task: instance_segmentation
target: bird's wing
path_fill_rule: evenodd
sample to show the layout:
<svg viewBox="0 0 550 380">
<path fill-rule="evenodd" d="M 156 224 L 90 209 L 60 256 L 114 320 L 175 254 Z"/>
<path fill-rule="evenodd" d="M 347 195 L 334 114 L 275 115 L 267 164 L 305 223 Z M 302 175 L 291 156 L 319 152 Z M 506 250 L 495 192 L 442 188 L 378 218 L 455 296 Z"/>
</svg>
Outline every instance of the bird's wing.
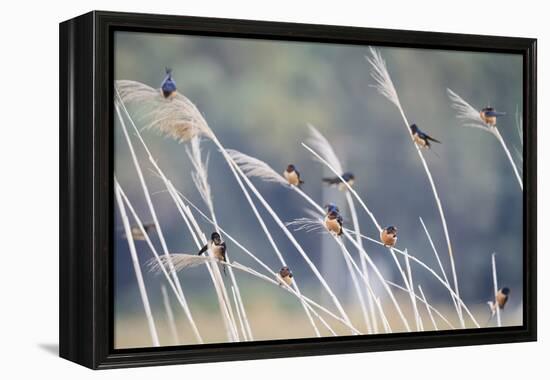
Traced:
<svg viewBox="0 0 550 380">
<path fill-rule="evenodd" d="M 206 252 L 208 248 L 208 244 L 207 244 L 203 247 L 202 247 L 200 251 L 199 251 L 197 255 L 199 255 L 199 256 L 205 252 Z"/>
<path fill-rule="evenodd" d="M 428 140 L 438 143 L 440 143 L 440 144 L 442 143 L 438 140 L 426 134 L 425 133 L 425 138 Z"/>
<path fill-rule="evenodd" d="M 305 182 L 302 179 L 300 174 L 299 171 L 295 170 L 295 172 L 298 178 L 300 184 L 302 184 Z"/>
<path fill-rule="evenodd" d="M 507 114 L 503 112 L 493 111 L 485 111 L 485 116 L 491 117 L 496 116 L 503 116 Z"/>
</svg>

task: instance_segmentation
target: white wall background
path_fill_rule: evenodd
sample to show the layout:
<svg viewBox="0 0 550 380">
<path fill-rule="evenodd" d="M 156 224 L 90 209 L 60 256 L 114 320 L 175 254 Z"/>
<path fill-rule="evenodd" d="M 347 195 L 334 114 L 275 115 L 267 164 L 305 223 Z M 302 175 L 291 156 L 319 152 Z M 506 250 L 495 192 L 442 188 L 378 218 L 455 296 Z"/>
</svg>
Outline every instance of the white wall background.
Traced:
<svg viewBox="0 0 550 380">
<path fill-rule="evenodd" d="M 219 1 L 208 0 L 159 2 L 128 0 L 121 1 L 89 0 L 62 3 L 21 1 L 3 2 L 1 15 L 0 74 L 1 96 L 0 141 L 0 191 L 1 255 L 4 260 L 0 268 L 0 378 L 41 378 L 82 379 L 95 377 L 114 379 L 145 379 L 165 377 L 195 379 L 229 376 L 243 379 L 310 378 L 355 377 L 366 378 L 485 379 L 490 378 L 515 379 L 531 375 L 541 379 L 550 374 L 546 361 L 550 350 L 547 308 L 549 286 L 544 277 L 549 265 L 543 246 L 539 245 L 539 294 L 547 295 L 539 298 L 539 343 L 439 349 L 241 362 L 93 372 L 56 357 L 58 326 L 58 22 L 95 9 L 266 20 L 449 32 L 534 37 L 539 38 L 539 121 L 539 235 L 543 238 L 550 225 L 548 200 L 550 173 L 550 149 L 544 149 L 550 142 L 545 120 L 548 103 L 550 32 L 547 6 L 543 1 L 456 0 L 452 2 L 402 1 L 387 0 L 376 2 L 339 0 L 333 2 L 285 0 L 247 2 L 243 0 Z M 40 216 L 43 224 L 29 223 L 31 213 Z M 5 258 L 20 257 L 18 266 L 13 261 Z"/>
</svg>

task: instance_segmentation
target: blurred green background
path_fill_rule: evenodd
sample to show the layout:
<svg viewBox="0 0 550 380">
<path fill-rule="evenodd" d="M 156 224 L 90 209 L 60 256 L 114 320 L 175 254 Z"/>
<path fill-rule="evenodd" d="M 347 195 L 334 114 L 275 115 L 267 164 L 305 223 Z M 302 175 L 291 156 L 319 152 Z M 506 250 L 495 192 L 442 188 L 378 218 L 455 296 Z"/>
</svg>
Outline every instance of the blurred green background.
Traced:
<svg viewBox="0 0 550 380">
<path fill-rule="evenodd" d="M 308 137 L 307 123 L 313 123 L 332 143 L 345 168 L 356 173 L 356 189 L 382 224 L 399 226 L 399 248 L 404 248 L 434 268 L 438 266 L 418 218 L 423 217 L 447 270 L 449 266 L 443 231 L 429 183 L 397 109 L 373 88 L 367 60 L 368 47 L 360 46 L 121 32 L 115 34 L 115 78 L 139 81 L 159 88 L 166 66 L 171 67 L 180 92 L 194 102 L 225 147 L 235 149 L 263 160 L 281 173 L 288 163 L 296 164 L 305 181 L 304 190 L 321 204 L 330 201 L 341 205 L 347 226 L 352 223 L 341 192 L 323 187 L 320 180 L 327 173 L 300 144 Z M 505 325 L 521 324 L 522 290 L 522 194 L 502 149 L 492 134 L 460 126 L 445 91 L 450 88 L 478 108 L 490 104 L 507 113 L 498 126 L 509 148 L 522 150 L 515 122 L 515 111 L 522 112 L 522 57 L 518 55 L 380 47 L 409 121 L 443 142 L 425 155 L 435 180 L 444 207 L 454 250 L 461 295 L 483 325 L 489 316 L 487 305 L 492 293 L 491 254 L 496 251 L 499 282 L 512 288 L 511 299 L 502 317 Z M 223 159 L 212 143 L 205 140 L 202 147 L 210 154 L 209 177 L 220 225 L 274 269 L 281 267 Z M 256 339 L 311 337 L 313 333 L 297 300 L 273 286 L 239 273 L 238 280 Z M 147 346 L 151 344 L 126 241 L 120 236 L 121 223 L 116 208 L 115 315 L 115 344 L 118 348 Z M 319 233 L 295 232 L 297 238 L 350 311 L 357 326 L 363 328 L 357 300 L 343 260 L 330 239 Z M 224 341 L 224 333 L 213 288 L 205 268 L 194 268 L 179 274 L 182 285 L 200 329 L 207 342 Z M 182 145 L 148 131 L 143 135 L 157 162 L 178 189 L 206 210 L 193 184 L 189 160 Z M 153 174 L 143 150 L 137 149 L 171 251 L 194 253 L 196 248 L 163 185 Z M 120 126 L 115 122 L 115 174 L 144 221 L 151 220 Z M 305 294 L 334 309 L 306 264 L 266 212 L 265 219 Z M 255 184 L 285 222 L 304 216 L 305 202 L 286 188 L 254 180 Z M 424 270 L 413 264 L 414 281 L 421 284 L 428 299 L 452 320 L 456 321 L 447 291 Z M 144 271 L 145 281 L 163 345 L 175 344 L 167 330 L 160 288 L 163 278 Z M 388 278 L 402 284 L 387 250 L 366 241 L 366 250 Z M 181 344 L 195 343 L 181 309 L 172 297 Z M 375 238 L 377 231 L 366 214 L 358 209 L 362 231 Z M 260 269 L 229 242 L 228 249 L 233 260 Z M 136 243 L 142 264 L 152 256 L 145 243 Z M 405 294 L 395 291 L 407 308 L 409 303 Z M 383 303 L 389 302 L 383 291 L 376 287 Z M 202 226 L 208 235 L 212 228 L 206 222 Z M 397 331 L 403 327 L 391 318 Z M 426 327 L 432 326 L 424 314 Z"/>
</svg>

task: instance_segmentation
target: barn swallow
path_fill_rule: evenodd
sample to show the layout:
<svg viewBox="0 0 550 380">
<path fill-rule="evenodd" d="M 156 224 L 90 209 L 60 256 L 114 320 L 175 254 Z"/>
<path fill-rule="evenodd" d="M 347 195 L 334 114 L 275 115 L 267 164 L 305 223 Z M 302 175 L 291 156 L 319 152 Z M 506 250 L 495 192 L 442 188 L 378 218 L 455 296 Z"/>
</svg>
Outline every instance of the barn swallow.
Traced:
<svg viewBox="0 0 550 380">
<path fill-rule="evenodd" d="M 427 134 L 421 131 L 417 125 L 413 123 L 410 127 L 413 137 L 414 141 L 419 147 L 424 148 L 428 148 L 432 147 L 430 141 L 438 143 L 442 143 L 440 141 L 435 139 Z"/>
<path fill-rule="evenodd" d="M 380 239 L 383 244 L 387 247 L 391 247 L 395 246 L 397 239 L 397 228 L 394 226 L 388 226 L 380 231 Z"/>
<path fill-rule="evenodd" d="M 211 234 L 211 240 L 203 247 L 201 249 L 198 253 L 199 256 L 208 250 L 209 250 L 218 261 L 226 262 L 226 243 L 222 240 L 220 236 L 216 231 Z M 223 269 L 224 275 L 226 275 L 226 270 L 224 264 Z"/>
<path fill-rule="evenodd" d="M 172 71 L 170 68 L 166 68 L 166 74 L 164 79 L 161 85 L 161 92 L 164 98 L 169 99 L 175 96 L 177 88 L 176 89 L 176 84 L 172 77 Z"/>
<path fill-rule="evenodd" d="M 483 122 L 488 125 L 492 127 L 496 125 L 497 121 L 497 117 L 503 116 L 506 114 L 503 112 L 499 112 L 494 109 L 494 107 L 485 107 L 481 109 L 480 113 L 480 117 Z"/>
<path fill-rule="evenodd" d="M 497 291 L 496 298 L 495 296 L 495 301 L 489 301 L 487 302 L 491 310 L 491 316 L 494 316 L 496 313 L 496 308 L 498 307 L 501 309 L 503 309 L 507 302 L 509 297 L 510 289 L 507 287 L 503 287 Z"/>
<path fill-rule="evenodd" d="M 291 185 L 299 187 L 305 182 L 301 179 L 300 174 L 296 169 L 295 165 L 291 164 L 289 164 L 286 169 L 283 173 L 284 177 L 288 182 Z"/>
<path fill-rule="evenodd" d="M 337 207 L 333 208 L 329 208 L 325 217 L 324 222 L 326 227 L 328 231 L 340 236 L 343 234 L 343 219 L 339 212 Z"/>
<path fill-rule="evenodd" d="M 145 241 L 145 236 L 142 232 L 140 227 L 137 225 L 131 226 L 131 235 L 134 240 Z M 150 232 L 154 231 L 156 227 L 154 223 L 147 223 L 142 225 L 143 228 L 147 234 Z M 123 237 L 126 238 L 126 234 L 123 234 Z"/>
<path fill-rule="evenodd" d="M 347 187 L 344 182 L 345 182 L 350 186 L 354 186 L 353 185 L 355 181 L 355 175 L 350 172 L 346 172 L 341 175 L 344 181 L 343 183 L 342 180 L 338 177 L 326 177 L 321 180 L 331 186 L 333 185 L 337 185 L 340 191 L 344 191 L 348 188 Z"/>
<path fill-rule="evenodd" d="M 288 266 L 285 266 L 281 268 L 278 274 L 279 277 L 281 281 L 283 281 L 287 286 L 291 286 L 293 282 L 293 275 Z"/>
</svg>

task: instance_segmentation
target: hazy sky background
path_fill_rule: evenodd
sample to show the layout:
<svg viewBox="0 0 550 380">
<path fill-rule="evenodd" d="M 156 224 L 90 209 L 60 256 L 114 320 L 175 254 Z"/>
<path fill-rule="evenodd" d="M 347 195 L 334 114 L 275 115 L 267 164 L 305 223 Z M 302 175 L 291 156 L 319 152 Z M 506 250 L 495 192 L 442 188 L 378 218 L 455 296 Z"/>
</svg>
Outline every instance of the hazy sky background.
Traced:
<svg viewBox="0 0 550 380">
<path fill-rule="evenodd" d="M 166 66 L 172 67 L 179 91 L 194 102 L 225 147 L 236 149 L 265 161 L 281 173 L 288 163 L 295 163 L 305 179 L 304 190 L 321 204 L 330 201 L 341 205 L 347 226 L 352 226 L 342 193 L 322 187 L 321 178 L 327 173 L 300 144 L 308 136 L 307 123 L 312 123 L 331 141 L 346 170 L 356 173 L 356 189 L 382 224 L 399 226 L 399 248 L 405 248 L 434 268 L 438 266 L 418 218 L 424 218 L 447 270 L 449 266 L 443 231 L 429 183 L 397 109 L 372 87 L 366 46 L 358 46 L 117 32 L 115 39 L 115 79 L 130 79 L 159 88 Z M 444 143 L 425 153 L 444 207 L 454 251 L 461 294 L 466 303 L 481 310 L 492 295 L 491 253 L 497 252 L 499 281 L 513 289 L 509 309 L 517 312 L 521 306 L 522 282 L 522 194 L 504 153 L 496 139 L 483 131 L 461 127 L 445 91 L 450 88 L 478 108 L 488 104 L 508 113 L 499 123 L 499 129 L 510 149 L 521 149 L 515 122 L 515 111 L 522 112 L 522 56 L 516 55 L 380 47 L 409 121 Z M 274 269 L 281 267 L 228 168 L 213 144 L 205 140 L 202 148 L 210 154 L 209 177 L 220 225 Z M 116 242 L 116 328 L 119 346 L 146 345 L 148 340 L 127 337 L 142 334 L 130 329 L 146 327 L 126 241 L 121 238 L 117 208 L 116 223 L 119 238 Z M 299 304 L 280 291 L 245 275 L 237 276 L 246 305 L 261 304 L 263 314 L 250 322 L 263 338 L 286 336 L 311 336 L 311 331 L 293 333 L 273 322 L 273 315 L 288 309 L 300 311 Z M 192 183 L 184 146 L 145 130 L 142 134 L 157 161 L 176 187 L 203 209 L 207 210 Z M 350 304 L 357 302 L 341 258 L 330 240 L 317 233 L 296 232 L 297 238 L 340 296 Z M 119 124 L 115 123 L 115 175 L 144 220 L 151 220 Z M 167 193 L 157 193 L 153 198 L 171 251 L 193 253 L 197 250 Z M 202 267 L 179 274 L 191 307 L 199 317 L 217 314 L 217 306 L 210 280 Z M 308 267 L 266 212 L 265 219 L 306 294 L 331 305 Z M 255 184 L 285 222 L 304 216 L 305 202 L 284 187 L 254 180 Z M 448 292 L 422 269 L 413 265 L 413 275 L 433 303 L 449 304 Z M 375 262 L 396 282 L 400 282 L 388 251 L 367 241 L 364 245 Z M 145 280 L 156 313 L 163 314 L 159 287 L 163 279 L 145 272 Z M 163 191 L 163 185 L 152 173 L 142 149 L 137 149 L 151 191 Z M 363 233 L 376 238 L 377 232 L 367 214 L 358 209 Z M 228 249 L 234 260 L 253 266 L 251 260 L 229 244 Z M 145 244 L 137 243 L 141 262 L 151 257 Z M 203 330 L 219 330 L 214 321 L 201 324 Z M 212 228 L 204 222 L 203 229 L 209 233 Z M 509 323 L 519 322 L 510 317 Z"/>
</svg>

